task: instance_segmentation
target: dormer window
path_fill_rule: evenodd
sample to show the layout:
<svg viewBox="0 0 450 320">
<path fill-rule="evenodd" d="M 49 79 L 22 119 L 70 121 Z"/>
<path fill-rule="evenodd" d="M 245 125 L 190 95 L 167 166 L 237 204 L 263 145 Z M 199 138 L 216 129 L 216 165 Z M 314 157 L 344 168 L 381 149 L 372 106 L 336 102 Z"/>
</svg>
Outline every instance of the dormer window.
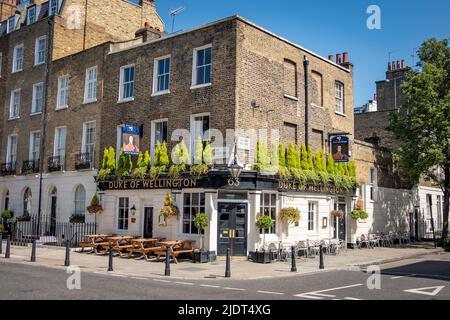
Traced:
<svg viewBox="0 0 450 320">
<path fill-rule="evenodd" d="M 17 15 L 13 16 L 8 19 L 7 29 L 7 33 L 10 33 L 15 30 L 17 22 Z"/>
<path fill-rule="evenodd" d="M 53 15 L 58 13 L 59 0 L 50 0 L 50 8 L 49 15 Z"/>
<path fill-rule="evenodd" d="M 28 25 L 33 23 L 36 22 L 36 6 L 33 6 L 28 8 L 27 23 Z"/>
</svg>

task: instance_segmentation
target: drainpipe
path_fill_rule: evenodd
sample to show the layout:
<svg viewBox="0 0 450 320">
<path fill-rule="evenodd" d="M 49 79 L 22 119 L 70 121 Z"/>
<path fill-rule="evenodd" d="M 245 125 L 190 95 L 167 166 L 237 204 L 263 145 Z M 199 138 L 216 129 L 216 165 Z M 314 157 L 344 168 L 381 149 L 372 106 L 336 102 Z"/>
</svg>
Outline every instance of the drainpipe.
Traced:
<svg viewBox="0 0 450 320">
<path fill-rule="evenodd" d="M 40 236 L 41 219 L 42 211 L 42 194 L 43 180 L 44 164 L 46 140 L 47 114 L 48 97 L 49 89 L 49 85 L 51 70 L 52 59 L 53 29 L 54 16 L 50 16 L 48 20 L 47 46 L 46 65 L 45 73 L 44 94 L 42 116 L 42 130 L 40 148 L 39 155 L 39 187 L 38 210 L 38 221 L 37 228 L 38 236 Z"/>
<path fill-rule="evenodd" d="M 304 56 L 304 63 L 303 61 L 304 68 L 304 72 L 305 92 L 305 143 L 307 149 L 309 145 L 309 92 L 309 61 L 307 57 L 308 56 Z"/>
</svg>

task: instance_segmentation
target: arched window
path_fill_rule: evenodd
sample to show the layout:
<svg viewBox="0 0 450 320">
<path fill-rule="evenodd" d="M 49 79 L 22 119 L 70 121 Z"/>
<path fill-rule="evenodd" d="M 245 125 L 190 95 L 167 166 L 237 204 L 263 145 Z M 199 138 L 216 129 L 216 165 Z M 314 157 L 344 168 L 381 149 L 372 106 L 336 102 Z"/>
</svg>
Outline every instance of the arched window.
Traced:
<svg viewBox="0 0 450 320">
<path fill-rule="evenodd" d="M 81 185 L 80 185 L 76 188 L 75 193 L 75 211 L 74 213 L 78 215 L 83 215 L 85 214 L 86 204 L 86 195 L 85 188 Z"/>
<path fill-rule="evenodd" d="M 27 216 L 31 215 L 32 203 L 32 193 L 30 188 L 26 188 L 23 199 L 23 216 Z"/>
<path fill-rule="evenodd" d="M 8 210 L 9 208 L 9 190 L 7 190 L 5 191 L 4 202 L 4 210 Z"/>
</svg>

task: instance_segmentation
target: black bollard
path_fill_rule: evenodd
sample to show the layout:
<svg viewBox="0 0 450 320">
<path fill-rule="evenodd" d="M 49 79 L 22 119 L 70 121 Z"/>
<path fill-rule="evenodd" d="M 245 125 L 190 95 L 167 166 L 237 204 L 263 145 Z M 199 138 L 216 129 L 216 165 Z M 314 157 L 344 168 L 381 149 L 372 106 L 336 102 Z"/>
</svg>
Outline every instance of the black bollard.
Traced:
<svg viewBox="0 0 450 320">
<path fill-rule="evenodd" d="M 165 268 L 165 276 L 170 276 L 170 247 L 168 246 L 166 246 L 166 251 Z"/>
<path fill-rule="evenodd" d="M 296 261 L 295 252 L 295 248 L 293 245 L 291 248 L 291 272 L 297 272 Z"/>
<path fill-rule="evenodd" d="M 31 262 L 36 262 L 36 241 L 37 240 L 33 239 L 32 244 L 31 260 Z"/>
<path fill-rule="evenodd" d="M 324 269 L 324 261 L 323 250 L 323 246 L 321 245 L 319 246 L 320 250 L 320 255 L 319 253 L 320 260 L 319 269 Z"/>
<path fill-rule="evenodd" d="M 70 251 L 69 242 L 67 239 L 66 244 L 65 259 L 64 266 L 68 267 L 69 265 L 70 267 Z"/>
<path fill-rule="evenodd" d="M 4 234 L 0 233 L 0 254 L 4 253 L 1 251 L 3 250 L 2 247 L 3 235 Z"/>
<path fill-rule="evenodd" d="M 112 246 L 110 246 L 109 249 L 109 257 L 108 272 L 112 272 L 113 270 L 113 253 Z"/>
<path fill-rule="evenodd" d="M 9 236 L 8 236 L 6 244 L 5 258 L 10 258 L 10 241 Z"/>
<path fill-rule="evenodd" d="M 231 259 L 230 248 L 227 248 L 226 261 L 226 267 L 225 276 L 226 278 L 230 278 L 231 276 Z"/>
</svg>

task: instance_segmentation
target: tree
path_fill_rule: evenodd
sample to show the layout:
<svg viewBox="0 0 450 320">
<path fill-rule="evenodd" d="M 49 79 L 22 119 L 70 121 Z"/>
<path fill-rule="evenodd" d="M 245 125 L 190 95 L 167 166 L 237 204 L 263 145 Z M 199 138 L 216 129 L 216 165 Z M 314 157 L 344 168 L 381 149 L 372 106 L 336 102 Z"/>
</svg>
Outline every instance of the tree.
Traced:
<svg viewBox="0 0 450 320">
<path fill-rule="evenodd" d="M 307 151 L 307 170 L 312 170 L 314 169 L 313 158 L 312 150 L 310 146 L 308 146 Z"/>
<path fill-rule="evenodd" d="M 284 148 L 283 144 L 280 143 L 279 148 L 279 166 L 281 167 L 285 167 L 286 165 L 286 152 Z"/>
<path fill-rule="evenodd" d="M 155 150 L 154 159 L 154 165 L 155 167 L 159 167 L 161 166 L 160 161 L 161 163 L 161 144 L 158 140 Z"/>
<path fill-rule="evenodd" d="M 336 170 L 334 160 L 331 154 L 328 155 L 328 156 L 326 168 L 328 173 L 331 174 L 335 174 L 336 172 Z"/>
<path fill-rule="evenodd" d="M 290 169 L 300 169 L 300 163 L 298 146 L 292 143 L 290 143 L 288 149 L 286 160 L 286 166 Z"/>
<path fill-rule="evenodd" d="M 213 163 L 213 151 L 211 146 L 209 142 L 206 142 L 206 144 L 203 153 L 203 160 L 206 165 L 211 166 Z"/>
<path fill-rule="evenodd" d="M 401 169 L 414 181 L 418 182 L 421 177 L 428 179 L 441 188 L 444 194 L 443 227 L 442 238 L 448 237 L 448 228 L 450 188 L 450 49 L 448 40 L 439 41 L 433 38 L 424 42 L 418 52 L 420 60 L 418 66 L 423 67 L 421 72 L 414 71 L 408 74 L 402 86 L 405 102 L 399 107 L 399 111 L 391 114 L 389 129 L 399 141 L 400 146 L 395 150 L 394 154 L 398 158 Z"/>
<path fill-rule="evenodd" d="M 301 166 L 301 169 L 306 170 L 308 170 L 308 155 L 307 151 L 306 146 L 304 143 L 301 146 L 301 158 L 300 162 Z"/>
<path fill-rule="evenodd" d="M 108 164 L 109 154 L 108 148 L 105 148 L 104 151 L 102 161 L 102 169 L 106 169 L 108 168 Z"/>
<path fill-rule="evenodd" d="M 159 166 L 166 167 L 168 167 L 169 163 L 169 159 L 167 145 L 165 141 L 164 141 L 161 147 L 159 158 Z"/>
<path fill-rule="evenodd" d="M 151 163 L 151 159 L 149 151 L 147 150 L 145 153 L 143 162 L 143 166 L 144 166 L 148 169 L 146 170 L 150 169 Z"/>
</svg>

